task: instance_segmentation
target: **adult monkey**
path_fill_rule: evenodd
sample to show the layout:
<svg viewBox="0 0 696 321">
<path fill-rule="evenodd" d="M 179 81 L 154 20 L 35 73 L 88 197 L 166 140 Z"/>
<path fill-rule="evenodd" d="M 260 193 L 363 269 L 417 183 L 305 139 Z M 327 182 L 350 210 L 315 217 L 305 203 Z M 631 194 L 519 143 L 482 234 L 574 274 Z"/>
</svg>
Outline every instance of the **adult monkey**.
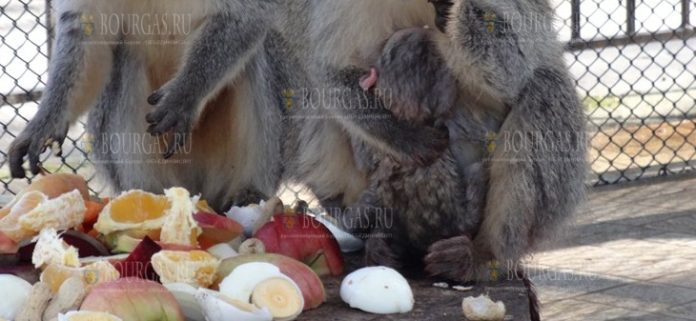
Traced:
<svg viewBox="0 0 696 321">
<path fill-rule="evenodd" d="M 355 0 L 351 1 L 312 1 L 308 31 L 312 65 L 308 67 L 316 85 L 329 90 L 331 99 L 317 99 L 311 102 L 320 106 L 316 110 L 335 120 L 333 127 L 325 122 L 305 122 L 296 146 L 300 156 L 292 168 L 298 179 L 304 179 L 322 199 L 342 202 L 344 206 L 353 204 L 365 189 L 365 174 L 373 163 L 369 156 L 379 152 L 405 161 L 426 162 L 439 156 L 435 152 L 442 147 L 438 135 L 405 135 L 377 96 L 372 93 L 364 93 L 358 84 L 381 55 L 383 44 L 397 31 L 405 28 L 437 25 L 445 34 L 435 40 L 441 53 L 458 82 L 460 106 L 470 106 L 472 114 L 506 114 L 497 136 L 497 147 L 491 155 L 487 170 L 488 186 L 481 224 L 475 238 L 460 234 L 432 244 L 425 260 L 429 273 L 460 281 L 469 280 L 478 265 L 491 259 L 515 263 L 531 251 L 538 242 L 553 233 L 558 224 L 571 214 L 583 197 L 586 162 L 583 112 L 562 59 L 562 47 L 557 41 L 552 22 L 553 13 L 546 0 L 434 0 L 435 10 L 424 0 Z M 422 151 L 423 140 L 434 142 L 429 151 L 413 156 L 407 150 Z M 351 150 L 369 157 L 350 162 L 345 157 Z"/>
<path fill-rule="evenodd" d="M 288 46 L 274 29 L 276 0 L 150 0 L 59 0 L 54 3 L 57 18 L 55 48 L 51 61 L 48 83 L 37 114 L 11 145 L 8 157 L 12 176 L 19 178 L 27 175 L 22 167 L 26 155 L 31 173 L 39 173 L 40 154 L 50 145 L 63 143 L 69 127 L 85 112 L 90 111 L 89 131 L 94 139 L 94 160 L 103 175 L 116 191 L 138 188 L 154 192 L 173 186 L 184 186 L 193 193 L 201 193 L 216 209 L 223 210 L 231 203 L 249 203 L 276 193 L 282 174 L 282 149 L 285 126 L 282 92 L 292 74 L 302 74 L 286 70 L 295 66 L 287 52 Z M 185 155 L 174 155 L 186 142 Z M 170 162 L 161 162 L 162 156 L 174 159 Z"/>
</svg>

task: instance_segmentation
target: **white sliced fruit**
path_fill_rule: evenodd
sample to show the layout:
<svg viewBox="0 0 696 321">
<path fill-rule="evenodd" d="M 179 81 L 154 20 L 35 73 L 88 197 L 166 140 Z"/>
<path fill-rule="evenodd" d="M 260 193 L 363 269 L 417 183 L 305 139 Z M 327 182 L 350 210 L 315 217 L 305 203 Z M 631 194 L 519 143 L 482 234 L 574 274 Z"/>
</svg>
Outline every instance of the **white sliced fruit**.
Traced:
<svg viewBox="0 0 696 321">
<path fill-rule="evenodd" d="M 481 295 L 477 297 L 468 297 L 463 299 L 462 305 L 463 313 L 468 320 L 475 321 L 501 321 L 505 319 L 506 309 L 504 303 L 500 301 L 494 302 L 486 295 Z"/>
<path fill-rule="evenodd" d="M 102 312 L 82 311 L 71 311 L 64 314 L 58 314 L 58 321 L 124 321 L 118 317 L 111 314 Z"/>
<path fill-rule="evenodd" d="M 277 266 L 269 263 L 261 262 L 253 262 L 240 265 L 236 268 L 226 277 L 222 281 L 219 286 L 220 292 L 232 299 L 243 302 L 249 302 L 252 293 L 255 287 L 261 282 L 267 279 L 275 277 L 285 277 Z"/>
<path fill-rule="evenodd" d="M 273 316 L 269 310 L 265 308 L 259 308 L 249 303 L 233 299 L 219 292 L 201 288 L 195 295 L 197 301 L 201 307 L 206 321 L 226 321 L 233 320 L 256 321 L 269 321 L 273 320 Z"/>
<path fill-rule="evenodd" d="M 70 246 L 62 240 L 55 229 L 51 228 L 41 230 L 32 255 L 32 262 L 36 268 L 38 268 L 52 264 L 74 267 L 79 267 L 80 265 L 77 248 Z"/>
<path fill-rule="evenodd" d="M 221 243 L 216 245 L 215 245 L 207 249 L 208 252 L 220 260 L 223 260 L 228 258 L 235 257 L 239 255 L 230 244 L 226 243 Z"/>
<path fill-rule="evenodd" d="M 196 299 L 196 295 L 198 292 L 197 288 L 185 283 L 170 283 L 164 285 L 174 296 L 177 301 L 180 305 L 187 320 L 198 321 L 205 321 L 205 317 L 202 308 Z"/>
<path fill-rule="evenodd" d="M 17 314 L 24 305 L 32 289 L 32 285 L 23 279 L 13 275 L 5 274 L 0 274 L 0 284 L 4 293 L 1 301 L 0 299 L 0 318 L 7 320 L 14 320 Z"/>
<path fill-rule="evenodd" d="M 346 276 L 341 285 L 340 294 L 343 301 L 347 303 L 350 307 L 359 309 L 369 313 L 382 314 L 405 313 L 413 310 L 414 300 L 413 293 L 406 279 L 396 271 L 390 268 L 384 267 L 368 267 L 356 271 Z"/>
<path fill-rule="evenodd" d="M 276 277 L 267 279 L 261 282 L 255 287 L 251 297 L 252 303 L 259 307 L 268 308 L 276 321 L 288 321 L 296 319 L 302 312 L 304 305 L 304 300 L 301 291 L 296 283 L 286 276 L 281 277 Z"/>
</svg>

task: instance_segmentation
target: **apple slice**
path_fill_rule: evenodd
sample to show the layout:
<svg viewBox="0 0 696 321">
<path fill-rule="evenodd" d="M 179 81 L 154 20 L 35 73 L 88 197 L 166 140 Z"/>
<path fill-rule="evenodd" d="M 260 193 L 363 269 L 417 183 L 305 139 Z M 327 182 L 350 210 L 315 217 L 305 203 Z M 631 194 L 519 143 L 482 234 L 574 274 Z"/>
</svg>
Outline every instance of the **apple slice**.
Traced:
<svg viewBox="0 0 696 321">
<path fill-rule="evenodd" d="M 344 264 L 340 248 L 333 234 L 322 224 L 312 217 L 305 214 L 280 214 L 274 216 L 272 220 L 259 229 L 254 237 L 264 242 L 266 252 L 285 255 L 296 259 L 309 265 L 321 276 L 326 275 L 339 276 L 343 274 Z"/>
<path fill-rule="evenodd" d="M 154 270 L 151 264 L 151 260 L 153 255 L 161 251 L 162 247 L 148 237 L 145 237 L 140 243 L 126 259 L 120 262 L 115 263 L 114 265 L 122 277 L 133 277 L 155 281 L 159 281 L 159 276 Z"/>
<path fill-rule="evenodd" d="M 212 213 L 203 212 L 194 213 L 194 219 L 202 229 L 203 233 L 198 237 L 199 244 L 201 248 L 206 249 L 220 243 L 227 243 L 242 235 L 243 231 L 243 227 L 238 223 L 230 218 Z"/>
<path fill-rule="evenodd" d="M 165 287 L 158 283 L 136 278 L 123 278 L 115 281 L 103 283 L 93 288 L 85 299 L 79 310 L 106 312 L 125 320 L 151 320 L 174 321 L 185 321 L 184 316 L 176 299 Z"/>
<path fill-rule="evenodd" d="M 13 240 L 4 234 L 5 233 L 0 232 L 0 255 L 11 255 L 17 253 L 19 247 L 18 243 Z"/>
</svg>

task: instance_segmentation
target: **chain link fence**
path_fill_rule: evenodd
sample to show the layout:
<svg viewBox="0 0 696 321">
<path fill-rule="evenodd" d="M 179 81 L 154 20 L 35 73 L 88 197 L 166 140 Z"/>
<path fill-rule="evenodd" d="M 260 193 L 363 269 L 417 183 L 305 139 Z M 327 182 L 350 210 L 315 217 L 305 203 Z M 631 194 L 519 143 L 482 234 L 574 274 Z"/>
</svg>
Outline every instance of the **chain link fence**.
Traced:
<svg viewBox="0 0 696 321">
<path fill-rule="evenodd" d="M 603 185 L 662 175 L 683 173 L 694 169 L 696 157 L 696 60 L 696 34 L 692 22 L 696 22 L 696 3 L 692 0 L 552 0 L 558 16 L 557 25 L 562 40 L 567 42 L 566 60 L 577 84 L 577 90 L 586 107 L 591 143 L 592 185 Z M 28 180 L 15 180 L 10 177 L 6 153 L 9 145 L 35 113 L 47 78 L 47 66 L 51 48 L 51 34 L 50 3 L 45 0 L 0 0 L 0 69 L 0 125 L 0 180 L 4 194 L 13 194 L 27 184 Z M 71 129 L 61 158 L 44 156 L 44 168 L 51 172 L 75 172 L 89 179 L 94 194 L 105 194 L 109 192 L 94 173 L 84 143 L 84 123 L 80 122 Z M 307 190 L 289 185 L 282 191 L 286 198 L 306 196 Z"/>
</svg>

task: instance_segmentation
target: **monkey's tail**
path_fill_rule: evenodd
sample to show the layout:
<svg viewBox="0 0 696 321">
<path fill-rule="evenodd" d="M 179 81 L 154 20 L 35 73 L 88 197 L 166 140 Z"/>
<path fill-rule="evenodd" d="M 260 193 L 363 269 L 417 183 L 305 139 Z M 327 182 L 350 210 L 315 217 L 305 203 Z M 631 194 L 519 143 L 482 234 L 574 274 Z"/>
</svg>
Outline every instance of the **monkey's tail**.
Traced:
<svg viewBox="0 0 696 321">
<path fill-rule="evenodd" d="M 518 278 L 522 280 L 524 285 L 527 290 L 527 294 L 529 303 L 530 321 L 541 321 L 540 312 L 540 302 L 538 298 L 536 287 L 526 273 L 523 271 L 518 270 L 516 273 Z"/>
<path fill-rule="evenodd" d="M 557 226 L 573 212 L 584 196 L 584 183 L 586 171 L 585 115 L 566 71 L 546 67 L 537 69 L 517 98 L 497 137 L 496 146 L 490 161 L 490 181 L 483 222 L 475 243 L 481 250 L 499 261 L 515 264 L 537 244 L 555 232 Z"/>
</svg>

